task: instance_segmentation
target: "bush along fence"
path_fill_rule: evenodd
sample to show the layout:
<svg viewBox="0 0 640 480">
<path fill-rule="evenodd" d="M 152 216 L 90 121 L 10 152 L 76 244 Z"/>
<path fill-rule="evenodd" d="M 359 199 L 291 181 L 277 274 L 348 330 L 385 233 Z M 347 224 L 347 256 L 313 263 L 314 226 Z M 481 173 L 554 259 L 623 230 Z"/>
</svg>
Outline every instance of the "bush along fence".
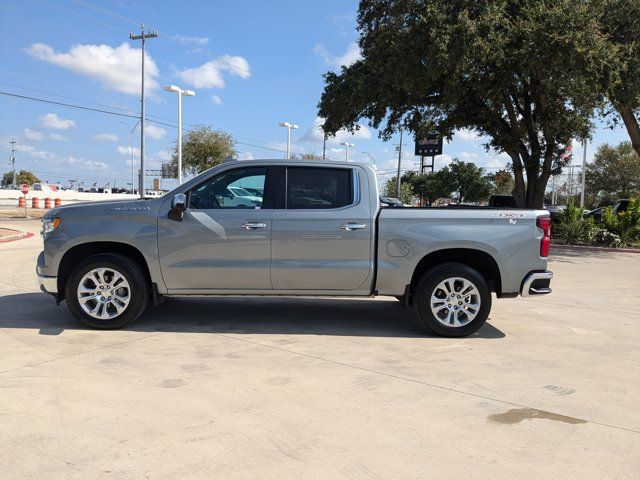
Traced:
<svg viewBox="0 0 640 480">
<path fill-rule="evenodd" d="M 565 210 L 558 214 L 558 221 L 552 232 L 552 241 L 557 244 L 595 246 L 614 248 L 640 248 L 640 197 L 631 200 L 626 211 L 614 214 L 610 207 L 603 212 L 601 224 L 596 225 L 591 217 L 585 220 L 583 210 L 571 201 Z"/>
</svg>

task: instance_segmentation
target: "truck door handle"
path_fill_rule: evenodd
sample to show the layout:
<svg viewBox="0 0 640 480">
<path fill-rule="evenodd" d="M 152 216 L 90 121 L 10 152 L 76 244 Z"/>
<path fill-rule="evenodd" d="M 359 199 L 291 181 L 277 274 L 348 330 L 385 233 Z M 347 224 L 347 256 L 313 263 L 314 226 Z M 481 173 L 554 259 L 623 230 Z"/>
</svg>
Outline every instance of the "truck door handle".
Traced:
<svg viewBox="0 0 640 480">
<path fill-rule="evenodd" d="M 365 229 L 366 228 L 366 224 L 354 223 L 345 223 L 339 227 L 343 230 L 349 231 Z"/>
<path fill-rule="evenodd" d="M 248 230 L 253 230 L 257 229 L 266 228 L 268 224 L 264 223 L 261 223 L 250 222 L 243 224 L 240 226 Z"/>
</svg>

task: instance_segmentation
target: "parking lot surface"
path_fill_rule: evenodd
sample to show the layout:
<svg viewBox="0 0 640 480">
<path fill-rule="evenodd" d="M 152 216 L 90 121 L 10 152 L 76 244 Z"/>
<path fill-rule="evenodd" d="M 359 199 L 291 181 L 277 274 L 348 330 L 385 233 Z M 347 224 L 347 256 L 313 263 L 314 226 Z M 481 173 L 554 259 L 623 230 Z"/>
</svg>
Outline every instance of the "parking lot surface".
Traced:
<svg viewBox="0 0 640 480">
<path fill-rule="evenodd" d="M 553 294 L 541 298 L 496 300 L 488 324 L 468 339 L 446 339 L 424 334 L 411 309 L 403 309 L 395 299 L 243 298 L 171 298 L 122 331 L 86 330 L 71 317 L 64 303 L 58 308 L 51 297 L 37 291 L 34 270 L 42 239 L 37 236 L 0 245 L 0 462 L 2 479 L 25 478 L 206 478 L 413 479 L 436 478 L 637 479 L 640 469 L 640 254 L 565 251 L 552 253 Z M 0 226 L 38 232 L 39 222 L 6 220 Z"/>
</svg>

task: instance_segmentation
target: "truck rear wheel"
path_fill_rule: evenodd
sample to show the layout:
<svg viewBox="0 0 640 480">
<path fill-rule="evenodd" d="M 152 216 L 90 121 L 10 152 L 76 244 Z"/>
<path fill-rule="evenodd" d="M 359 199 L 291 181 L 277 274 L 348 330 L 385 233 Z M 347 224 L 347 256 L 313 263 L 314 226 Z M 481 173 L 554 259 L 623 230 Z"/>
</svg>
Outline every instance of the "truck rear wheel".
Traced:
<svg viewBox="0 0 640 480">
<path fill-rule="evenodd" d="M 140 266 L 129 258 L 118 254 L 99 254 L 88 258 L 79 263 L 70 275 L 65 288 L 65 297 L 70 311 L 81 322 L 94 328 L 105 329 L 114 329 L 122 327 L 138 318 L 146 308 L 150 294 L 148 282 L 145 275 Z"/>
<path fill-rule="evenodd" d="M 452 337 L 462 337 L 467 336 L 475 332 L 483 326 L 487 319 L 491 308 L 491 295 L 489 287 L 483 277 L 475 270 L 465 265 L 457 263 L 444 263 L 429 270 L 420 278 L 415 291 L 414 303 L 419 318 L 426 328 L 443 336 Z"/>
</svg>

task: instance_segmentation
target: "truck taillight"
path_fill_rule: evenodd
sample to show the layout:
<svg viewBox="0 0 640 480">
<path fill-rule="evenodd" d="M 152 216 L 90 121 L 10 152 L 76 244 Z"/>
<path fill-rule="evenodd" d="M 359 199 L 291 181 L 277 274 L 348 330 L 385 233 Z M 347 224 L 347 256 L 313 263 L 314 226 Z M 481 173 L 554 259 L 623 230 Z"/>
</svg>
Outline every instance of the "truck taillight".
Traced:
<svg viewBox="0 0 640 480">
<path fill-rule="evenodd" d="M 537 227 L 543 230 L 543 235 L 541 239 L 540 248 L 540 257 L 548 257 L 550 244 L 550 239 L 551 221 L 549 217 L 538 217 L 536 223 Z"/>
</svg>

